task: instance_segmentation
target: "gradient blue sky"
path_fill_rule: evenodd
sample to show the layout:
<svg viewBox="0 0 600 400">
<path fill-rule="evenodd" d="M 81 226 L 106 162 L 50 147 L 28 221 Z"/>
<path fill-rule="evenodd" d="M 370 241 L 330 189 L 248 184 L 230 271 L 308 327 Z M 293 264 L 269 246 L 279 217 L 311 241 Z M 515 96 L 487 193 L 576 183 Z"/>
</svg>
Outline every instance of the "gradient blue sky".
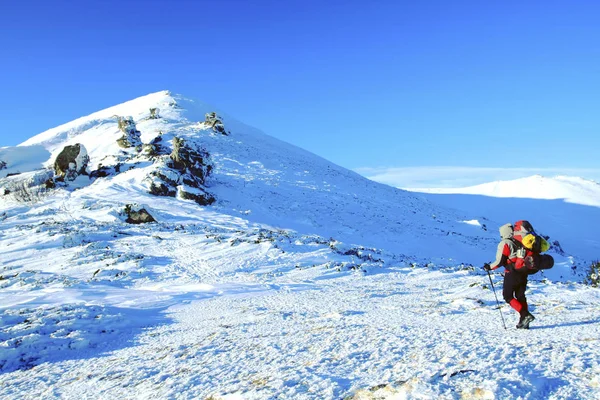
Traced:
<svg viewBox="0 0 600 400">
<path fill-rule="evenodd" d="M 211 1 L 4 1 L 0 7 L 0 46 L 2 50 L 0 112 L 2 124 L 0 146 L 15 145 L 44 130 L 95 111 L 164 88 L 212 104 L 243 121 L 281 139 L 304 148 L 345 167 L 367 174 L 370 169 L 391 172 L 416 167 L 459 166 L 478 172 L 513 166 L 529 176 L 529 171 L 566 171 L 600 181 L 600 114 L 600 1 L 249 1 L 233 0 Z M 491 180 L 486 175 L 473 183 Z"/>
</svg>

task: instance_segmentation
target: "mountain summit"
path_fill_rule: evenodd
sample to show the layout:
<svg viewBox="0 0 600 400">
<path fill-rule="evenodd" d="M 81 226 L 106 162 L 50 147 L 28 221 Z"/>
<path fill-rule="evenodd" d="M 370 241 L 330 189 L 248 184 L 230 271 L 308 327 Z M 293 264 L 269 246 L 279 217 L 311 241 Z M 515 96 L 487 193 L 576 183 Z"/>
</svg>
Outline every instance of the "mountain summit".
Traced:
<svg viewBox="0 0 600 400">
<path fill-rule="evenodd" d="M 3 149 L 0 157 L 11 158 L 11 153 L 32 155 L 26 166 L 45 166 L 46 170 L 27 171 L 8 164 L 3 174 L 21 172 L 20 179 L 26 178 L 39 185 L 54 186 L 76 197 L 109 201 L 114 205 L 135 201 L 150 205 L 154 202 L 148 193 L 186 201 L 191 199 L 202 205 L 212 205 L 208 210 L 258 223 L 371 247 L 383 248 L 418 259 L 436 260 L 450 264 L 474 259 L 481 261 L 494 245 L 490 235 L 480 227 L 461 222 L 474 219 L 456 211 L 432 204 L 418 195 L 373 182 L 308 152 L 264 134 L 225 115 L 217 115 L 210 106 L 162 90 L 86 116 L 34 136 L 17 147 Z M 62 178 L 69 172 L 57 169 L 57 159 L 66 148 L 85 161 L 85 168 L 78 166 L 79 173 L 66 180 Z M 184 154 L 194 156 L 180 163 L 174 162 L 174 147 L 182 145 Z M 170 203 L 164 212 L 173 213 L 177 203 Z M 3 184 L 10 190 L 10 182 Z M 54 167 L 54 176 L 48 172 Z"/>
</svg>

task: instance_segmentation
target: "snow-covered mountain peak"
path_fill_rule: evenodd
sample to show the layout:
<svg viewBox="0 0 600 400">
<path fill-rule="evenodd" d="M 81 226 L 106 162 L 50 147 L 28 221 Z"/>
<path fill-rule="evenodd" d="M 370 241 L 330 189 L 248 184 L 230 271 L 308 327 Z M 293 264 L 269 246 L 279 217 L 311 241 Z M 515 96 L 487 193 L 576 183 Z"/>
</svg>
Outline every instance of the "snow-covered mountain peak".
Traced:
<svg viewBox="0 0 600 400">
<path fill-rule="evenodd" d="M 135 99 L 113 106 L 107 108 L 82 117 L 48 130 L 34 136 L 20 144 L 20 146 L 42 145 L 48 149 L 53 150 L 64 142 L 77 136 L 91 126 L 109 122 L 113 120 L 115 116 L 132 116 L 136 121 L 150 115 L 150 108 L 159 107 L 163 114 L 167 114 L 171 117 L 179 117 L 179 113 L 173 106 L 177 104 L 175 99 L 169 91 L 165 90 L 139 97 Z"/>
<path fill-rule="evenodd" d="M 39 158 L 29 164 L 29 170 L 5 169 L 4 175 L 17 172 L 38 184 L 54 185 L 46 172 L 55 168 L 59 155 L 67 149 L 72 152 L 81 146 L 88 160 L 86 174 L 66 186 L 71 201 L 76 198 L 103 200 L 110 199 L 119 207 L 133 199 L 167 215 L 177 214 L 172 207 L 158 201 L 153 195 L 172 197 L 179 202 L 194 199 L 201 204 L 216 203 L 209 209 L 257 223 L 362 245 L 384 248 L 418 258 L 426 248 L 428 259 L 463 260 L 474 252 L 481 254 L 480 235 L 484 236 L 487 244 L 493 246 L 493 241 L 481 227 L 465 223 L 478 218 L 433 204 L 414 194 L 370 181 L 353 172 L 335 165 L 311 153 L 276 139 L 220 113 L 215 115 L 211 106 L 165 91 L 154 93 L 99 111 L 44 132 L 5 152 L 26 155 L 25 149 L 39 149 L 31 154 Z M 201 175 L 198 179 L 190 168 L 177 170 L 172 154 L 176 137 L 197 154 L 191 164 L 197 163 Z M 432 237 L 440 243 L 431 246 Z M 44 165 L 45 170 L 34 170 Z"/>
</svg>

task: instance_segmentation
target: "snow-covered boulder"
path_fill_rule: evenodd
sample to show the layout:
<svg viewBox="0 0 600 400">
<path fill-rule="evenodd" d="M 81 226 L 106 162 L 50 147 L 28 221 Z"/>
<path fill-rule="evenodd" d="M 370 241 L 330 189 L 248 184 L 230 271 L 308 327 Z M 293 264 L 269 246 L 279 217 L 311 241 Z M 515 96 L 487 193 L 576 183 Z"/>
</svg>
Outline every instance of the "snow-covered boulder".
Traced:
<svg viewBox="0 0 600 400">
<path fill-rule="evenodd" d="M 126 204 L 124 211 L 127 217 L 126 222 L 132 224 L 140 224 L 145 223 L 156 222 L 153 216 L 148 212 L 144 206 L 137 204 Z"/>
<path fill-rule="evenodd" d="M 72 181 L 78 176 L 86 173 L 87 165 L 88 167 L 89 157 L 85 147 L 81 144 L 77 143 L 78 144 L 65 146 L 56 159 L 54 165 L 55 174 L 60 178 Z"/>
</svg>

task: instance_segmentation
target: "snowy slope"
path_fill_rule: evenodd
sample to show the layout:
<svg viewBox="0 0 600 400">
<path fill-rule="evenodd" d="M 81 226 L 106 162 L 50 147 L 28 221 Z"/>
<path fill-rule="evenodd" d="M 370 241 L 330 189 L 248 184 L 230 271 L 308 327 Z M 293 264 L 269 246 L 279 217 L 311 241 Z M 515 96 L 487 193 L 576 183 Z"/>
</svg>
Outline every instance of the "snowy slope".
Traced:
<svg viewBox="0 0 600 400">
<path fill-rule="evenodd" d="M 4 178 L 8 175 L 21 173 L 42 168 L 44 163 L 50 158 L 50 153 L 43 146 L 37 145 L 30 145 L 32 146 L 8 147 L 4 147 L 0 148 L 0 165 L 5 165 L 0 170 L 0 178 Z"/>
<path fill-rule="evenodd" d="M 92 168 L 100 163 L 107 166 L 121 150 L 115 142 L 122 134 L 117 127 L 114 116 L 133 116 L 141 133 L 142 142 L 147 142 L 162 131 L 165 143 L 175 136 L 196 140 L 210 152 L 215 167 L 210 186 L 219 201 L 215 208 L 218 212 L 242 217 L 250 221 L 312 234 L 347 242 L 386 249 L 418 257 L 427 252 L 426 259 L 467 261 L 479 262 L 484 260 L 480 241 L 484 239 L 487 249 L 494 246 L 493 240 L 485 240 L 489 236 L 479 228 L 460 222 L 471 219 L 467 215 L 434 205 L 416 195 L 373 182 L 312 154 L 268 136 L 229 117 L 225 117 L 225 125 L 233 134 L 229 136 L 209 134 L 200 122 L 211 108 L 168 92 L 158 92 L 90 115 L 42 133 L 24 142 L 22 146 L 41 145 L 53 155 L 45 164 L 49 166 L 64 146 L 79 143 L 87 148 Z M 122 192 L 134 189 L 130 196 L 137 197 L 146 173 L 138 164 L 135 170 L 118 175 L 111 179 L 96 181 L 75 196 L 90 199 L 114 197 L 118 200 L 122 199 Z M 158 107 L 163 118 L 156 120 L 146 120 L 150 107 Z M 431 246 L 431 239 L 435 238 L 436 246 Z"/>
<path fill-rule="evenodd" d="M 3 398 L 173 398 L 252 399 L 437 398 L 595 398 L 599 384 L 597 304 L 600 296 L 596 290 L 576 283 L 570 268 L 582 260 L 569 253 L 557 254 L 556 282 L 545 281 L 538 275 L 529 292 L 536 321 L 530 332 L 515 331 L 516 313 L 502 308 L 510 330 L 504 331 L 487 278 L 478 267 L 493 256 L 497 242 L 497 227 L 505 222 L 477 209 L 461 211 L 422 196 L 378 184 L 303 150 L 274 139 L 221 113 L 228 135 L 217 134 L 201 122 L 212 107 L 162 91 L 115 106 L 42 133 L 1 154 L 14 165 L 20 164 L 19 175 L 0 179 L 0 187 L 15 187 L 15 180 L 35 181 L 41 166 L 49 167 L 65 145 L 84 144 L 90 158 L 89 171 L 120 165 L 119 171 L 104 177 L 79 176 L 77 180 L 19 202 L 13 193 L 0 196 L 0 363 Z M 115 116 L 132 116 L 145 144 L 160 135 L 166 147 L 178 136 L 207 150 L 214 168 L 205 185 L 217 202 L 205 207 L 179 197 L 165 197 L 148 194 L 148 177 L 163 166 L 133 149 L 121 149 L 115 142 L 121 135 Z M 156 218 L 155 223 L 136 225 L 125 223 L 124 205 L 140 204 Z M 160 108 L 160 119 L 149 119 L 149 108 Z M 501 286 L 501 276 L 494 275 L 496 287 Z"/>
</svg>

